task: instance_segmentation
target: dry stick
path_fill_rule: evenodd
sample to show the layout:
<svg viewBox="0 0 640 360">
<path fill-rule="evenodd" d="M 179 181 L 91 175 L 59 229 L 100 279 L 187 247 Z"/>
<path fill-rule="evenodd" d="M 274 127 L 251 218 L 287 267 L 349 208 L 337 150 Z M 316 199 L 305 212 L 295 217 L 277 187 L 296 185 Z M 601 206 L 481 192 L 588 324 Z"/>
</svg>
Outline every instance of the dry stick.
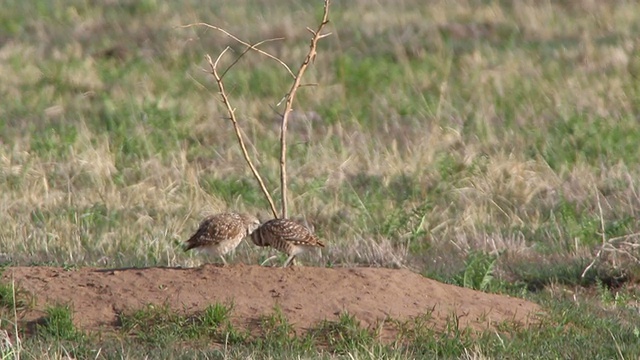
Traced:
<svg viewBox="0 0 640 360">
<path fill-rule="evenodd" d="M 236 120 L 234 110 L 230 105 L 223 84 L 222 79 L 226 74 L 239 60 L 243 56 L 249 51 L 253 50 L 280 63 L 288 72 L 291 76 L 295 78 L 295 76 L 289 67 L 280 59 L 256 47 L 267 42 L 281 40 L 283 39 L 279 38 L 264 40 L 255 44 L 250 44 L 242 40 L 225 30 L 216 26 L 204 23 L 195 23 L 182 26 L 182 28 L 186 28 L 194 26 L 203 26 L 220 31 L 237 42 L 247 47 L 221 75 L 217 73 L 217 66 L 219 61 L 222 56 L 229 48 L 228 46 L 220 55 L 214 64 L 209 54 L 207 58 L 212 69 L 211 73 L 213 74 L 219 87 L 222 99 L 230 115 L 230 119 L 233 123 L 235 132 L 243 152 L 243 154 L 254 176 L 257 180 L 263 193 L 269 202 L 273 214 L 277 219 L 277 211 L 274 202 L 261 177 L 251 161 Z"/>
<path fill-rule="evenodd" d="M 605 248 L 607 244 L 607 242 L 604 224 L 603 213 L 601 204 L 598 191 L 594 186 L 597 199 L 597 203 L 599 211 L 601 225 L 602 237 L 602 246 L 598 251 L 596 255 L 590 264 L 586 267 L 581 275 L 581 278 L 584 278 L 587 272 L 594 266 L 596 262 L 600 257 L 602 252 Z"/>
<path fill-rule="evenodd" d="M 249 49 L 253 50 L 263 55 L 276 61 L 282 65 L 288 72 L 291 76 L 295 78 L 295 76 L 291 69 L 281 60 L 275 56 L 257 48 L 257 46 L 265 42 L 270 41 L 279 40 L 281 39 L 274 39 L 266 40 L 256 44 L 252 45 L 242 40 L 225 30 L 216 26 L 205 23 L 196 23 L 180 26 L 182 28 L 187 28 L 195 26 L 202 26 L 216 30 L 221 32 L 237 42 L 245 46 Z"/>
<path fill-rule="evenodd" d="M 219 61 L 229 48 L 228 46 L 218 57 L 214 63 L 209 55 L 205 55 L 211 68 L 211 72 L 215 79 L 219 89 L 223 104 L 224 104 L 228 112 L 234 128 L 237 138 L 242 150 L 243 155 L 251 170 L 254 176 L 258 182 L 262 191 L 266 197 L 273 213 L 274 217 L 277 217 L 277 211 L 273 200 L 262 179 L 250 158 L 246 147 L 235 115 L 235 111 L 231 106 L 227 95 L 225 91 L 222 79 L 218 73 L 217 68 Z"/>
<path fill-rule="evenodd" d="M 271 39 L 267 39 L 259 42 L 252 45 L 248 45 L 246 49 L 232 62 L 222 74 L 220 77 L 223 78 L 230 69 L 247 53 L 251 50 L 254 50 L 258 52 L 266 54 L 268 56 L 275 58 L 276 60 L 281 62 L 286 68 L 286 64 L 282 63 L 280 59 L 276 58 L 269 54 L 257 48 L 257 46 L 261 45 L 268 42 L 283 40 L 285 38 L 275 38 Z"/>
<path fill-rule="evenodd" d="M 310 62 L 314 60 L 317 54 L 316 50 L 318 41 L 331 34 L 321 34 L 321 31 L 328 22 L 328 16 L 330 0 L 324 0 L 324 6 L 323 17 L 321 22 L 316 31 L 307 28 L 313 35 L 311 40 L 309 52 L 300 66 L 297 73 L 294 78 L 294 81 L 286 97 L 286 101 L 282 119 L 280 136 L 281 150 L 280 164 L 281 172 L 281 184 L 282 218 L 287 218 L 287 182 L 286 159 L 286 137 L 288 118 L 291 111 L 296 92 L 300 85 L 302 77 Z"/>
</svg>

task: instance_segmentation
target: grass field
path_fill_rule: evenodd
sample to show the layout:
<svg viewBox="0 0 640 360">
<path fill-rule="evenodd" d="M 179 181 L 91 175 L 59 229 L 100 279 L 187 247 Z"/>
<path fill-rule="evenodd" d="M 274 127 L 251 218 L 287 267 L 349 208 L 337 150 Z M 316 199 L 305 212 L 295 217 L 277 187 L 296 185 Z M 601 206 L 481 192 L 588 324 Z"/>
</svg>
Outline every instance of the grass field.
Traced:
<svg viewBox="0 0 640 360">
<path fill-rule="evenodd" d="M 105 339 L 75 331 L 39 330 L 38 336 L 24 341 L 23 358 L 62 358 L 73 348 L 77 358 L 139 358 L 143 347 L 154 358 L 292 357 L 417 358 L 423 356 L 447 358 L 638 358 L 640 354 L 640 179 L 640 4 L 632 1 L 403 1 L 337 1 L 332 5 L 328 30 L 334 34 L 320 42 L 319 54 L 304 81 L 318 85 L 301 88 L 289 134 L 290 213 L 307 218 L 328 245 L 321 258 L 314 254 L 301 259 L 306 265 L 404 267 L 445 282 L 532 299 L 550 311 L 550 319 L 537 329 L 505 329 L 505 335 L 490 334 L 474 337 L 461 333 L 431 334 L 426 328 L 411 332 L 405 345 L 384 346 L 348 323 L 332 327 L 355 339 L 344 343 L 323 345 L 326 352 L 316 356 L 317 343 L 288 336 L 282 321 L 260 341 L 222 339 L 219 333 L 209 334 L 225 348 L 182 353 L 186 341 L 204 345 L 208 339 L 193 339 L 185 326 L 168 338 Z M 228 209 L 269 215 L 268 206 L 246 166 L 207 68 L 205 53 L 215 57 L 228 45 L 234 51 L 223 61 L 229 64 L 244 48 L 218 32 L 200 27 L 178 27 L 200 21 L 219 26 L 249 42 L 284 36 L 261 47 L 296 68 L 308 50 L 308 27 L 316 28 L 323 7 L 320 1 L 102 1 L 4 1 L 0 21 L 0 262 L 5 265 L 120 266 L 192 266 L 204 260 L 179 248 L 205 214 Z M 225 83 L 253 156 L 274 197 L 278 200 L 278 103 L 290 86 L 291 78 L 276 62 L 250 52 L 226 74 Z M 256 263 L 270 253 L 242 244 L 230 262 Z M 50 317 L 64 322 L 69 309 L 53 308 Z M 1 359 L 12 358 L 11 348 L 0 343 Z M 2 305 L 10 310 L 8 285 L 4 284 Z M 10 312 L 4 311 L 2 328 L 10 330 Z M 130 322 L 157 315 L 133 314 Z"/>
</svg>

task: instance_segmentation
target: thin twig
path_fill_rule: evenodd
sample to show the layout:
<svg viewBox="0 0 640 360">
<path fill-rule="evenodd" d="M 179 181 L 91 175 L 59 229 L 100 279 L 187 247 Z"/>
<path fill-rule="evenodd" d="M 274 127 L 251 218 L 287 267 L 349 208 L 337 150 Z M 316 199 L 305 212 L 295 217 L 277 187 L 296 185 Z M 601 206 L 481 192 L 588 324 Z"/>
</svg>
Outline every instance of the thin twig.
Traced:
<svg viewBox="0 0 640 360">
<path fill-rule="evenodd" d="M 624 360 L 625 358 L 623 353 L 622 352 L 617 340 L 616 339 L 614 335 L 611 331 L 612 330 L 607 329 L 610 334 L 612 338 L 618 353 L 620 359 Z"/>
<path fill-rule="evenodd" d="M 287 182 L 286 159 L 287 146 L 286 141 L 286 137 L 288 118 L 291 111 L 296 92 L 300 86 L 303 75 L 310 63 L 315 60 L 318 41 L 322 38 L 328 36 L 328 34 L 321 34 L 322 30 L 329 21 L 328 19 L 330 0 L 324 0 L 324 6 L 323 17 L 321 22 L 316 31 L 308 29 L 313 35 L 310 44 L 309 50 L 303 62 L 298 69 L 297 73 L 294 77 L 294 81 L 286 97 L 285 107 L 282 118 L 280 135 L 281 151 L 280 161 L 281 175 L 281 193 L 282 209 L 281 218 L 287 218 Z"/>
<path fill-rule="evenodd" d="M 612 238 L 609 239 L 608 242 L 611 243 L 621 240 L 627 239 L 632 237 L 636 237 L 640 235 L 640 232 L 636 232 L 638 233 L 634 233 L 616 237 Z"/>
<path fill-rule="evenodd" d="M 261 45 L 268 42 L 283 40 L 285 38 L 274 38 L 272 39 L 267 39 L 254 44 L 249 46 L 231 63 L 223 73 L 222 72 L 221 78 L 224 78 L 225 75 L 245 54 L 251 50 L 255 50 L 259 52 L 262 50 L 257 49 L 257 46 Z M 267 53 L 265 52 L 265 54 L 269 54 Z M 276 58 L 276 60 L 280 60 L 278 59 Z"/>
<path fill-rule="evenodd" d="M 216 26 L 205 23 L 200 22 L 196 23 L 185 25 L 180 26 L 180 28 L 188 28 L 196 26 L 202 26 L 216 30 L 221 32 L 237 42 L 245 46 L 249 49 L 254 50 L 259 53 L 265 56 L 274 60 L 282 65 L 294 79 L 295 76 L 291 69 L 280 59 L 275 56 L 255 47 L 267 41 L 281 40 L 279 39 L 273 39 L 260 42 L 256 44 L 252 45 L 242 40 L 225 30 Z"/>
<path fill-rule="evenodd" d="M 244 142 L 243 137 L 235 116 L 235 110 L 231 106 L 227 95 L 224 86 L 222 79 L 217 71 L 218 64 L 221 58 L 229 48 L 228 46 L 218 57 L 214 63 L 210 56 L 206 54 L 206 58 L 211 68 L 211 73 L 214 77 L 219 88 L 222 101 L 226 108 L 233 126 L 244 157 L 252 172 L 259 184 L 261 189 L 268 201 L 274 216 L 277 217 L 277 211 L 273 200 L 262 179 L 250 158 Z"/>
<path fill-rule="evenodd" d="M 599 259 L 602 252 L 605 248 L 607 244 L 604 222 L 603 213 L 599 195 L 597 188 L 595 190 L 599 212 L 600 218 L 601 227 L 602 235 L 602 246 L 598 251 L 595 257 L 590 264 L 586 267 L 581 275 L 581 278 L 584 278 L 589 269 L 594 266 L 597 260 Z"/>
</svg>

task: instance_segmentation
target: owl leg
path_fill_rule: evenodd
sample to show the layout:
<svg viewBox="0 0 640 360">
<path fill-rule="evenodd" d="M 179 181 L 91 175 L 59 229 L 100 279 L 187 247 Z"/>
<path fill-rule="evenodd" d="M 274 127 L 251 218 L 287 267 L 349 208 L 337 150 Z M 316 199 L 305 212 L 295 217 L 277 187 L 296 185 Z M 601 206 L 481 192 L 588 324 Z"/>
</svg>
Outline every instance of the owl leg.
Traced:
<svg viewBox="0 0 640 360">
<path fill-rule="evenodd" d="M 265 264 L 274 259 L 277 258 L 277 255 L 274 255 L 270 257 L 263 261 L 260 265 L 261 266 L 265 266 Z"/>
<path fill-rule="evenodd" d="M 222 255 L 219 255 L 222 261 L 224 266 L 227 266 L 228 265 L 225 259 Z"/>
<path fill-rule="evenodd" d="M 285 262 L 283 266 L 283 267 L 287 267 L 287 266 L 295 264 L 295 255 L 293 254 L 289 256 L 289 257 Z"/>
</svg>

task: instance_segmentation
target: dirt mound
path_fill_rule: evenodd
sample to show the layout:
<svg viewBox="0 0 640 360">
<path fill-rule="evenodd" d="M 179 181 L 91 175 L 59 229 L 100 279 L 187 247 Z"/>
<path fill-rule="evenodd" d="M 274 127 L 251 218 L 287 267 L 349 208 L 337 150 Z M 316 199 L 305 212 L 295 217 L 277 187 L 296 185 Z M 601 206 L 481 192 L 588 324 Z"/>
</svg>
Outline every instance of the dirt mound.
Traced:
<svg viewBox="0 0 640 360">
<path fill-rule="evenodd" d="M 313 327 L 322 320 L 335 320 L 342 311 L 354 315 L 366 327 L 388 317 L 403 320 L 431 312 L 431 320 L 436 328 L 442 328 L 454 313 L 462 326 L 482 331 L 506 320 L 529 324 L 541 310 L 537 305 L 520 299 L 480 292 L 440 283 L 409 271 L 377 268 L 332 268 L 296 267 L 286 269 L 239 265 L 224 267 L 206 265 L 198 268 L 156 268 L 100 269 L 86 268 L 71 270 L 49 267 L 22 267 L 8 268 L 3 275 L 3 281 L 14 279 L 18 287 L 34 295 L 36 300 L 36 309 L 25 315 L 32 320 L 42 317 L 46 305 L 72 303 L 75 324 L 84 329 L 91 330 L 115 326 L 119 312 L 137 309 L 149 304 L 167 304 L 178 311 L 195 312 L 213 303 L 232 301 L 234 322 L 248 324 L 263 315 L 271 314 L 277 304 L 297 329 L 303 330 Z"/>
</svg>

